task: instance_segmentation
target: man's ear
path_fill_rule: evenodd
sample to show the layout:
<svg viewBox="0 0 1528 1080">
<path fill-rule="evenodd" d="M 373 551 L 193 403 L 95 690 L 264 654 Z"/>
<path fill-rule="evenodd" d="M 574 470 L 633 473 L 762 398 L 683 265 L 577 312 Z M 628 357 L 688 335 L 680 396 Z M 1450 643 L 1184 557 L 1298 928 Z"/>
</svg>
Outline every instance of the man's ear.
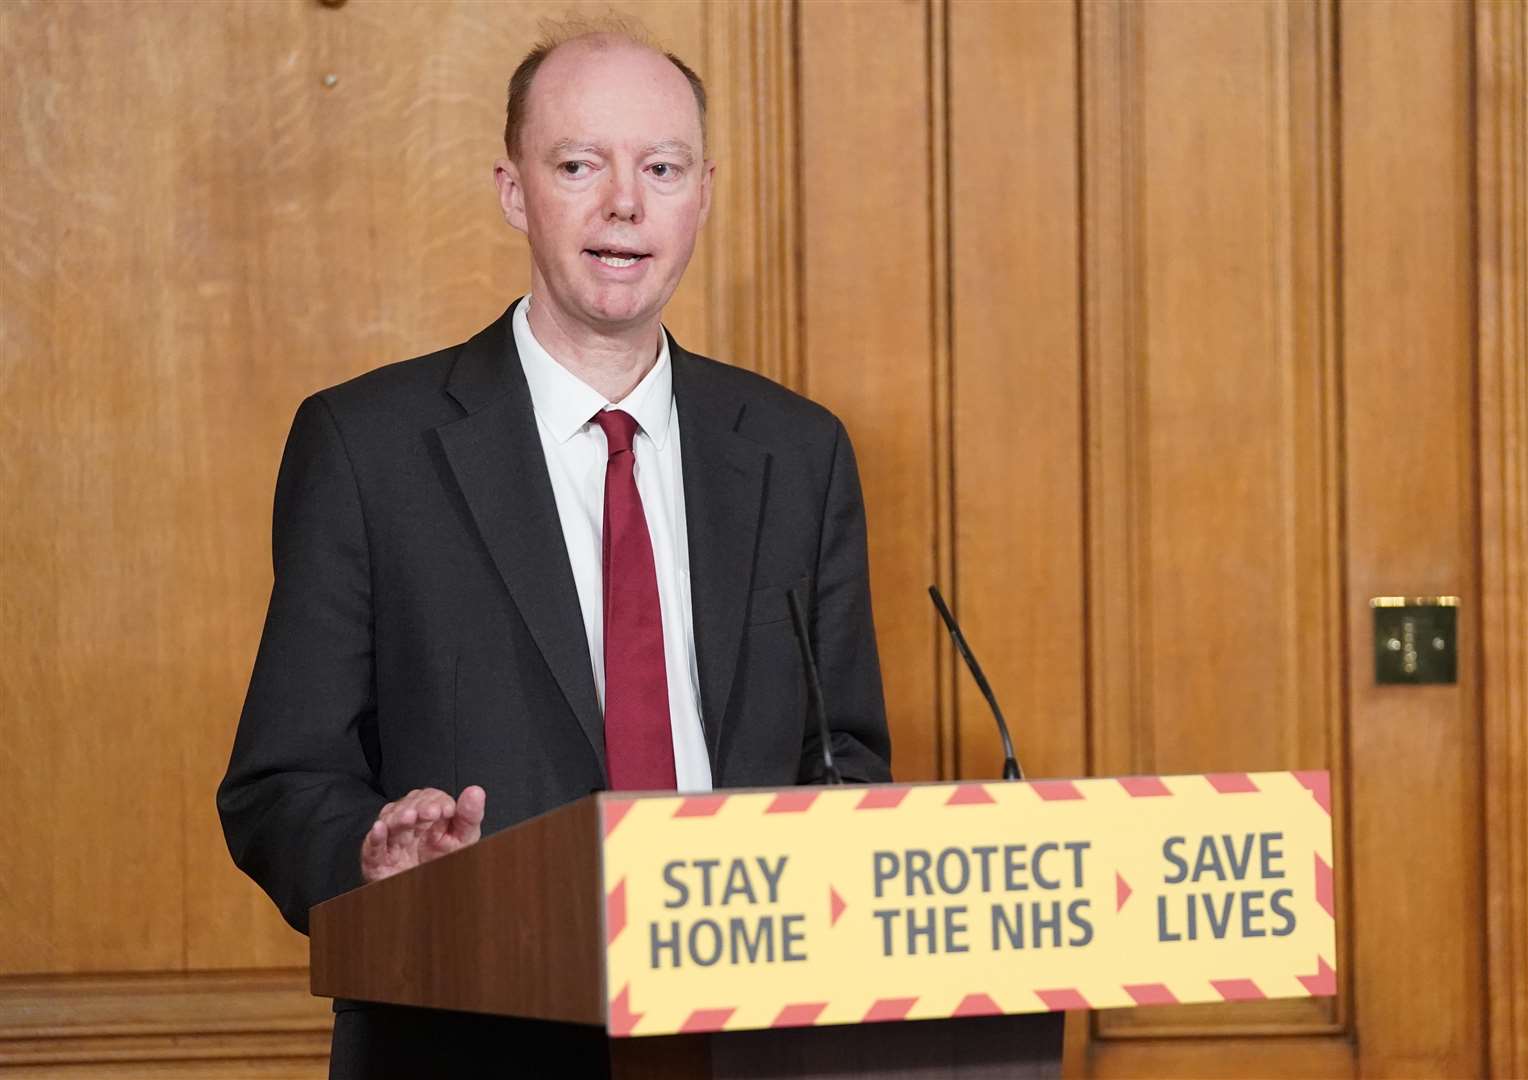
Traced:
<svg viewBox="0 0 1528 1080">
<path fill-rule="evenodd" d="M 508 158 L 499 158 L 494 164 L 494 180 L 504 218 L 510 226 L 523 233 L 528 231 L 524 197 L 524 189 L 520 179 L 518 165 Z"/>
<path fill-rule="evenodd" d="M 714 160 L 703 161 L 701 178 L 702 192 L 702 202 L 699 220 L 697 228 L 703 227 L 708 219 L 711 204 L 715 173 L 717 165 Z"/>
</svg>

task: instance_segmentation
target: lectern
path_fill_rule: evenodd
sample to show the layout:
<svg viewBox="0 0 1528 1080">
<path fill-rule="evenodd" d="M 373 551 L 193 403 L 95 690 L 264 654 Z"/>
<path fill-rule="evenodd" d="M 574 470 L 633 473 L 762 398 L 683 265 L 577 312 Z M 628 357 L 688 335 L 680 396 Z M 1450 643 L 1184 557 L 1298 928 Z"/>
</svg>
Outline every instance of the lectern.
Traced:
<svg viewBox="0 0 1528 1080">
<path fill-rule="evenodd" d="M 603 1028 L 615 1077 L 1058 1077 L 1064 1010 L 1335 993 L 1329 785 L 1325 773 L 1269 773 L 1098 780 L 851 786 L 674 795 L 597 794 L 493 835 L 450 856 L 317 905 L 310 914 L 312 988 L 320 995 Z"/>
</svg>

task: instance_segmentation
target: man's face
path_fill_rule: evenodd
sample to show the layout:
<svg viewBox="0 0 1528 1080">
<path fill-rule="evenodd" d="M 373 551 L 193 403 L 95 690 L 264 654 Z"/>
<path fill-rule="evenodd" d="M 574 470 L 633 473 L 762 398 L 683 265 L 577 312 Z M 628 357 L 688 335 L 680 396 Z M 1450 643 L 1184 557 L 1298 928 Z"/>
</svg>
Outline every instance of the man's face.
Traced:
<svg viewBox="0 0 1528 1080">
<path fill-rule="evenodd" d="M 507 223 L 527 234 L 533 262 L 533 290 L 538 304 L 567 331 L 578 325 L 606 335 L 655 321 L 680 281 L 709 208 L 713 163 L 702 161 L 702 136 L 696 100 L 684 75 L 660 54 L 622 42 L 600 45 L 574 41 L 548 55 L 533 80 L 517 162 L 500 161 L 494 170 Z"/>
</svg>

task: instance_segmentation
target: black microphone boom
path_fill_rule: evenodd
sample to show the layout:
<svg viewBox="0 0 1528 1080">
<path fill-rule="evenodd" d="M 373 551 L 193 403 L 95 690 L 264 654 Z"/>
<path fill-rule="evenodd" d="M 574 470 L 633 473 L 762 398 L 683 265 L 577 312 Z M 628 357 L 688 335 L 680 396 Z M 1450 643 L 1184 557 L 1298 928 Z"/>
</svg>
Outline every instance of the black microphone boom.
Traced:
<svg viewBox="0 0 1528 1080">
<path fill-rule="evenodd" d="M 992 711 L 998 727 L 1004 751 L 1003 780 L 1023 780 L 1023 775 L 1017 760 L 1008 727 L 991 688 L 937 586 L 931 585 L 928 591 L 959 652 L 969 669 Z"/>
<path fill-rule="evenodd" d="M 796 589 L 787 590 L 787 599 L 803 661 L 812 707 L 818 723 L 820 733 L 825 780 L 829 784 L 842 784 L 843 780 L 836 766 L 831 745 L 831 733 L 828 721 L 819 678 L 811 648 L 807 625 Z"/>
</svg>

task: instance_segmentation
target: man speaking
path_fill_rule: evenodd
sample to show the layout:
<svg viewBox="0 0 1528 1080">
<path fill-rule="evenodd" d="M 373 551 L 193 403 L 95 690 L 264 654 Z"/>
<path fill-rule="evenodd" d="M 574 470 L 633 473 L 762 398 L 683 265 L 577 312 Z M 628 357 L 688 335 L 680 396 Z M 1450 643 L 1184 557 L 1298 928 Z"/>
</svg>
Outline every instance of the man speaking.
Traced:
<svg viewBox="0 0 1528 1080">
<path fill-rule="evenodd" d="M 297 411 L 276 484 L 273 532 L 274 589 L 219 806 L 232 857 L 304 932 L 312 904 L 400 871 L 600 789 L 662 790 L 811 783 L 821 779 L 821 754 L 785 594 L 795 588 L 806 606 L 839 769 L 849 780 L 889 780 L 889 745 L 868 592 L 864 515 L 854 455 L 842 426 L 830 413 L 758 376 L 688 353 L 661 328 L 661 312 L 680 281 L 710 206 L 715 165 L 705 157 L 703 84 L 684 63 L 618 26 L 557 33 L 526 56 L 509 83 L 505 148 L 493 171 L 505 220 L 529 239 L 533 288 L 489 327 L 459 346 L 377 370 L 308 398 Z M 334 1033 L 333 1075 L 449 1075 L 492 1046 L 499 1056 L 554 1052 L 576 1073 L 599 1070 L 603 1041 L 553 1026 L 340 1002 Z"/>
</svg>

